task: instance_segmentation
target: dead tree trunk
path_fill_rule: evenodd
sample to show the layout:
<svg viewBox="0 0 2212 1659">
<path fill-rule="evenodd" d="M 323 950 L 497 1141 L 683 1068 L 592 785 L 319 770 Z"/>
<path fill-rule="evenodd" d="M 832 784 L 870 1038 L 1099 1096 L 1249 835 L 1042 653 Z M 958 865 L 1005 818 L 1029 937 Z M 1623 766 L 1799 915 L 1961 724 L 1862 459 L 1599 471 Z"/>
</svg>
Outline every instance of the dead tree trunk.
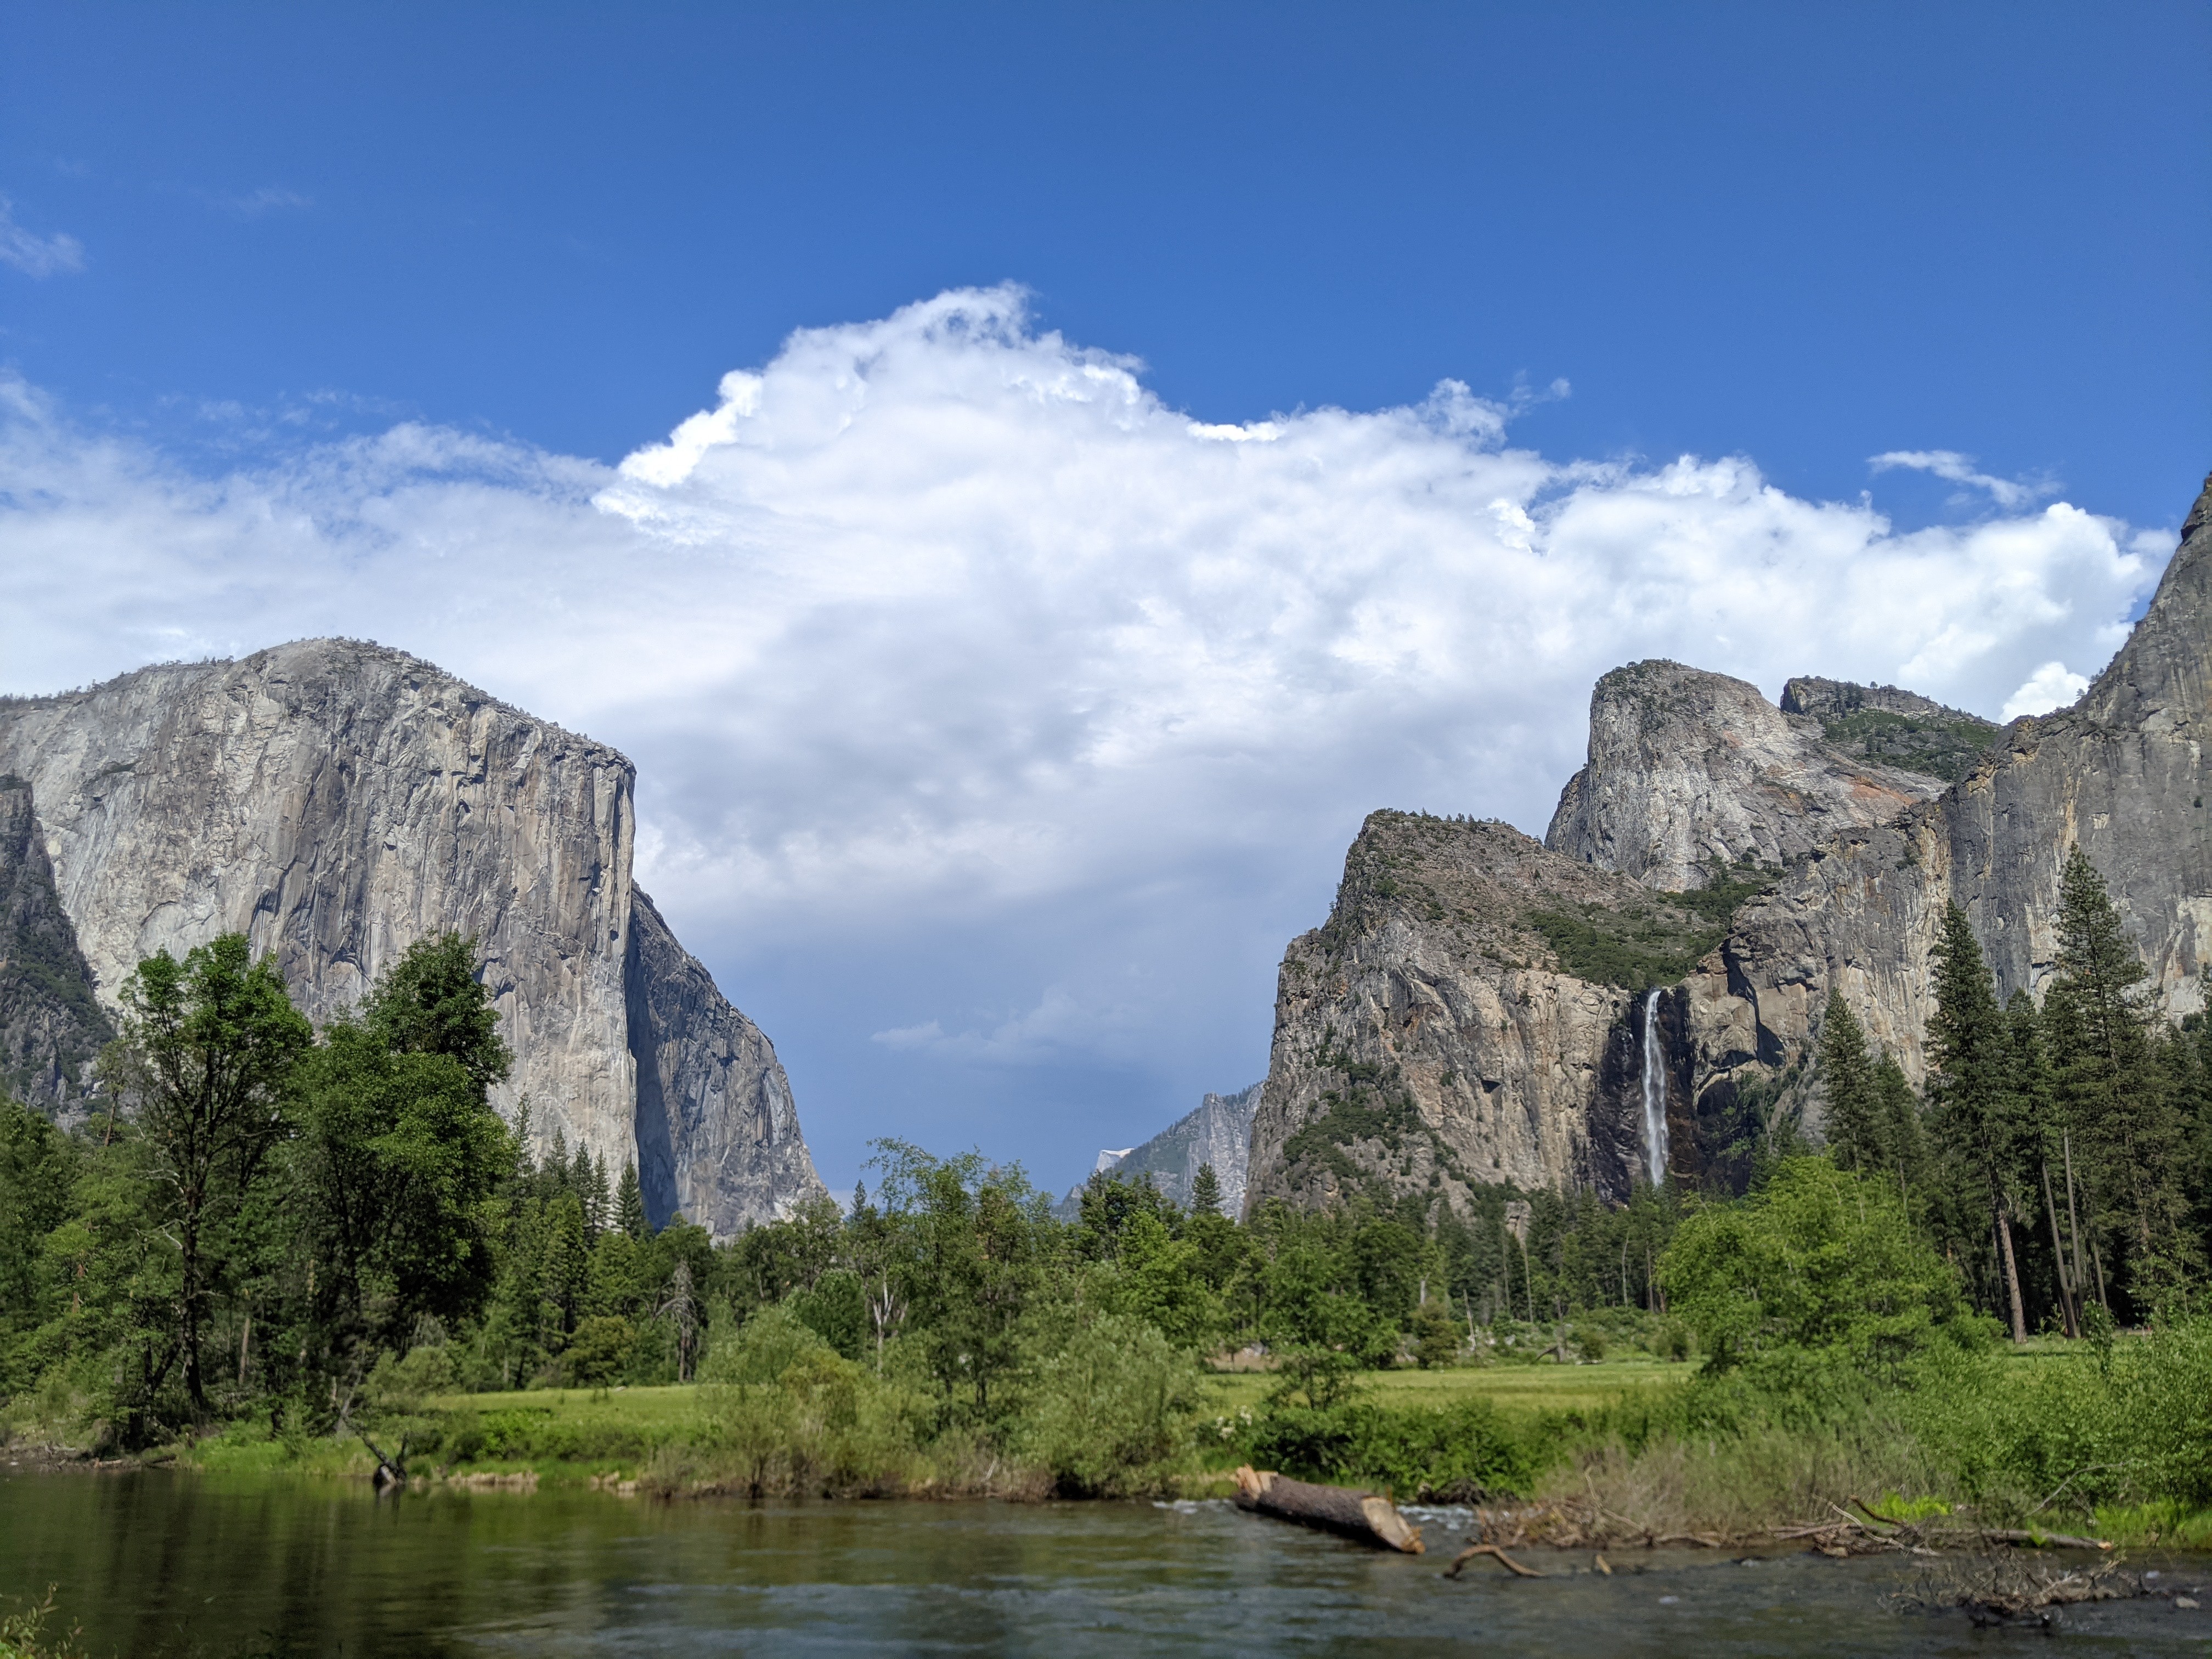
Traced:
<svg viewBox="0 0 2212 1659">
<path fill-rule="evenodd" d="M 1272 1472 L 1242 1467 L 1237 1472 L 1237 1505 L 1261 1514 L 1330 1531 L 1364 1542 L 1414 1555 L 1425 1552 L 1419 1528 L 1407 1523 L 1387 1498 L 1356 1491 L 1297 1481 Z"/>
</svg>

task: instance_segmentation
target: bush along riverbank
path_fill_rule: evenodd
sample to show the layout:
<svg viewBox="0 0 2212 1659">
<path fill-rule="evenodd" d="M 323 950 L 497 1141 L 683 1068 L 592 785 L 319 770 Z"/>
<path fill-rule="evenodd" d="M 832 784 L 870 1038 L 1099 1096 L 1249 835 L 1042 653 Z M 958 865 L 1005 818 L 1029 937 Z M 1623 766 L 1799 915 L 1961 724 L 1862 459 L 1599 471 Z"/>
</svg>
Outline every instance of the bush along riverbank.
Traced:
<svg viewBox="0 0 2212 1659">
<path fill-rule="evenodd" d="M 2136 1003 L 2102 889 L 2071 870 L 2059 973 L 2044 1005 L 1998 1009 L 1962 917 L 1950 917 L 1937 966 L 1934 1098 L 1923 1103 L 1838 1018 L 1823 1040 L 1833 1145 L 1809 1149 L 1782 1122 L 1761 1125 L 1738 1191 L 1643 1188 L 1621 1208 L 1586 1195 L 1477 1188 L 1467 1203 L 1356 1191 L 1324 1214 L 1267 1203 L 1231 1219 L 1204 1170 L 1188 1208 L 1141 1183 L 1097 1176 L 1065 1219 L 1017 1167 L 886 1140 L 848 1204 L 819 1203 L 719 1245 L 694 1226 L 647 1223 L 635 1180 L 559 1147 L 541 1159 L 488 1103 L 508 1062 L 467 942 L 448 935 L 410 950 L 352 1018 L 314 1031 L 240 937 L 144 963 L 125 989 L 123 1035 L 101 1062 L 113 1111 L 72 1133 L 0 1103 L 0 1433 L 9 1443 L 232 1470 L 381 1474 L 386 1481 L 596 1480 L 643 1495 L 1140 1497 L 1224 1494 L 1237 1465 L 1496 1509 L 1578 1539 L 1754 1540 L 1844 1516 L 1867 1535 L 1947 1516 L 1995 1530 L 2212 1542 L 2212 1338 L 2202 1319 L 2212 1203 L 2212 1030 L 2160 1026 Z"/>
</svg>

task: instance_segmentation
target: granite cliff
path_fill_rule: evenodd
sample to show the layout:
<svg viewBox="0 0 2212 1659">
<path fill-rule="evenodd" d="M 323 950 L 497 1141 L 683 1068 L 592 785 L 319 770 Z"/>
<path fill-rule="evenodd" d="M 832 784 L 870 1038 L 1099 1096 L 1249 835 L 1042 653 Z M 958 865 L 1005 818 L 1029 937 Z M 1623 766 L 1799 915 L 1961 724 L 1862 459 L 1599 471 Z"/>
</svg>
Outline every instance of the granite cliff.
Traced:
<svg viewBox="0 0 2212 1659">
<path fill-rule="evenodd" d="M 2212 696 L 2212 481 L 2208 481 L 2149 607 L 2117 655 L 2071 708 L 2013 722 L 1954 784 L 1892 821 L 1838 835 L 1793 866 L 1771 893 L 1744 907 L 1723 946 L 1674 994 L 1686 1041 L 1680 1063 L 1698 1113 L 1723 1115 L 1742 1088 L 1795 1078 L 1809 1059 L 1829 990 L 1841 990 L 1862 1023 L 1917 1082 L 1923 1075 L 1922 1034 L 1929 1011 L 1926 957 L 1947 902 L 1957 902 L 1970 918 L 1996 977 L 2000 996 L 2040 989 L 2051 970 L 2059 869 L 2076 842 L 2106 879 L 2168 1013 L 2179 1017 L 2203 1007 L 2212 947 L 2212 816 L 2206 808 L 2207 702 Z"/>
<path fill-rule="evenodd" d="M 821 1193 L 774 1050 L 677 943 L 632 879 L 634 769 L 617 751 L 536 720 L 405 653 L 359 642 L 319 639 L 281 646 L 236 661 L 152 666 L 84 691 L 0 702 L 0 769 L 21 785 L 9 797 L 31 815 L 30 852 L 14 860 L 34 890 L 42 868 L 102 1003 L 144 955 L 237 929 L 275 957 L 304 1010 L 323 1019 L 349 1006 L 414 939 L 450 928 L 476 938 L 517 1064 L 496 1103 L 511 1115 L 526 1097 L 540 1146 L 557 1130 L 618 1168 L 635 1157 L 656 1220 L 677 1210 L 722 1235 Z"/>
<path fill-rule="evenodd" d="M 1498 1181 L 1626 1194 L 1650 1146 L 1641 1114 L 1646 1086 L 1656 1093 L 1668 1169 L 1683 1179 L 1731 1178 L 1759 1123 L 1788 1111 L 1819 1123 L 1808 1068 L 1832 988 L 1917 1083 L 1927 1001 L 1926 953 L 1948 901 L 1972 919 L 2004 994 L 2039 987 L 2050 970 L 2059 868 L 2076 842 L 2104 875 L 2172 1014 L 2202 1007 L 2212 943 L 2212 817 L 2205 807 L 2206 702 L 2212 679 L 2212 480 L 2150 605 L 2118 655 L 2074 708 L 2003 728 L 1894 688 L 1801 678 L 1778 708 L 1742 682 L 1669 663 L 1639 663 L 1605 676 L 1593 695 L 1589 764 L 1567 786 L 1543 847 L 1504 825 L 1376 813 L 1353 844 L 1328 923 L 1291 945 L 1279 975 L 1272 1062 L 1253 1133 L 1250 1193 L 1325 1206 L 1363 1189 L 1387 1196 Z"/>
<path fill-rule="evenodd" d="M 1695 906 L 1553 851 L 1505 824 L 1383 811 L 1370 815 L 1352 848 L 1328 922 L 1291 943 L 1280 969 L 1271 1065 L 1253 1128 L 1248 1203 L 1273 1195 L 1322 1208 L 1362 1192 L 1429 1191 L 1449 1199 L 1474 1185 L 1579 1186 L 1625 1200 L 1641 1159 L 1638 991 L 1656 978 L 1675 979 L 1718 939 L 1718 928 Z"/>
<path fill-rule="evenodd" d="M 1599 680 L 1591 700 L 1588 763 L 1565 787 L 1547 835 L 1545 845 L 1570 857 L 1671 891 L 1708 884 L 1714 864 L 1783 865 L 1802 856 L 1836 832 L 1888 821 L 1942 787 L 1933 779 L 1851 755 L 1828 742 L 1817 720 L 1778 709 L 1749 683 L 1656 659 L 1616 669 Z"/>
</svg>

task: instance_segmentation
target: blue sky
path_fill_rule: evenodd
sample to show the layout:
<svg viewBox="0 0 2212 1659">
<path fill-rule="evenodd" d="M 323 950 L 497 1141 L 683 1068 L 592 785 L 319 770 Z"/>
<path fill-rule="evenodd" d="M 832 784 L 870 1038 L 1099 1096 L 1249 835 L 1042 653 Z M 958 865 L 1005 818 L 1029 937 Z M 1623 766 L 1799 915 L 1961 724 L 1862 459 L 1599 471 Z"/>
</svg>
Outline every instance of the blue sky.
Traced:
<svg viewBox="0 0 2212 1659">
<path fill-rule="evenodd" d="M 827 1179 L 847 1186 L 869 1133 L 1018 1154 L 1054 1185 L 1195 1101 L 1264 1070 L 1275 956 L 1324 912 L 1346 839 L 1370 805 L 1498 813 L 1537 832 L 1577 747 L 1588 678 L 1629 655 L 1673 653 L 1766 684 L 1798 669 L 1917 680 L 1990 713 L 2098 667 L 2212 458 L 2212 110 L 2198 94 L 2212 11 L 2127 7 L 0 7 L 0 360 L 15 377 L 0 536 L 99 564 L 107 592 L 63 591 L 13 572 L 5 690 L 40 690 L 179 653 L 246 649 L 299 631 L 373 631 L 632 752 L 650 824 L 644 875 L 683 934 L 780 1044 Z M 1838 570 L 1895 558 L 1938 626 L 1837 620 Z M 1805 623 L 1780 641 L 1717 621 L 1776 566 Z M 508 602 L 549 544 L 570 562 L 563 633 Z M 837 448 L 805 413 L 858 375 L 874 399 Z M 700 462 L 634 463 L 696 411 L 721 410 Z M 392 571 L 465 543 L 476 556 L 413 590 Z M 1005 401 L 1059 376 L 1104 403 Z M 2035 605 L 1989 608 L 2002 574 L 2032 574 Z M 306 505 L 291 542 L 248 499 Z M 1608 603 L 1645 580 L 1668 602 Z M 1289 456 L 1340 482 L 1311 492 Z"/>
</svg>

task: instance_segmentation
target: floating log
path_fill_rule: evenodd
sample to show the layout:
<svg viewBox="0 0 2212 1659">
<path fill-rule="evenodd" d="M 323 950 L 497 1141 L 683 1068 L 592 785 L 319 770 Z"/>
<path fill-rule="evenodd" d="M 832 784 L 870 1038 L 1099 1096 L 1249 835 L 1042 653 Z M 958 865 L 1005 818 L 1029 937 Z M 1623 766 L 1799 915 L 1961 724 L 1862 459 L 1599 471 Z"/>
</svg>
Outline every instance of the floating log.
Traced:
<svg viewBox="0 0 2212 1659">
<path fill-rule="evenodd" d="M 1361 1541 L 1411 1554 L 1425 1553 L 1419 1530 L 1406 1522 L 1389 1499 L 1369 1493 L 1298 1481 L 1270 1471 L 1255 1471 L 1248 1466 L 1237 1468 L 1236 1502 L 1240 1508 L 1329 1531 Z"/>
</svg>

